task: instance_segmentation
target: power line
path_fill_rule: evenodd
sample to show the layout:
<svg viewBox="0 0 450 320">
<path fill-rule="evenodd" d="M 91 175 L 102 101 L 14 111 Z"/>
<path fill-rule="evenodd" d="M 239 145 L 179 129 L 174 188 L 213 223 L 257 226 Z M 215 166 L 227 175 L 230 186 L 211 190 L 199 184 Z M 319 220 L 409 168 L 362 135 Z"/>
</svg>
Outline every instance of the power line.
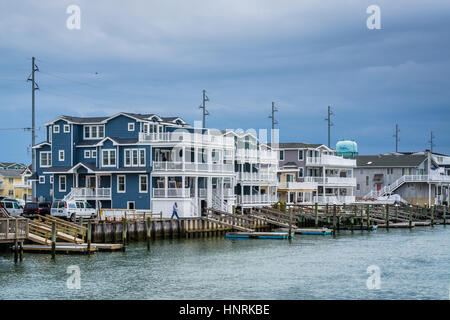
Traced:
<svg viewBox="0 0 450 320">
<path fill-rule="evenodd" d="M 335 114 L 332 111 L 330 106 L 328 106 L 328 117 L 324 120 L 328 122 L 328 147 L 331 148 L 331 126 L 334 126 L 334 124 L 331 120 L 331 116 Z"/>
<path fill-rule="evenodd" d="M 395 152 L 398 152 L 398 143 L 400 140 L 399 135 L 400 129 L 398 128 L 398 124 L 396 124 L 395 133 L 393 136 L 395 139 Z"/>
<path fill-rule="evenodd" d="M 206 128 L 206 116 L 210 115 L 209 114 L 209 113 L 206 109 L 206 102 L 210 100 L 206 94 L 206 90 L 203 90 L 202 103 L 203 104 L 199 106 L 199 109 L 202 109 L 202 114 L 203 118 L 202 127 L 205 128 Z"/>
</svg>

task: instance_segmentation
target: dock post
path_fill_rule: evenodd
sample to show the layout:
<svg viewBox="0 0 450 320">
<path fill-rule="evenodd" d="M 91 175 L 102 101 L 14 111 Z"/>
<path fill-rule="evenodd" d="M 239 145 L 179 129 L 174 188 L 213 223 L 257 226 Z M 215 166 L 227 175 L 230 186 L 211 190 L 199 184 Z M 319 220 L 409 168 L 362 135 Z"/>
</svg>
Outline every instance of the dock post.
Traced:
<svg viewBox="0 0 450 320">
<path fill-rule="evenodd" d="M 336 205 L 333 205 L 333 236 L 336 232 Z"/>
<path fill-rule="evenodd" d="M 443 223 L 445 227 L 446 224 L 446 217 L 447 205 L 444 205 L 443 208 Z"/>
<path fill-rule="evenodd" d="M 318 225 L 318 221 L 319 223 L 318 218 L 318 204 L 316 201 L 315 206 L 315 226 L 317 229 Z"/>
<path fill-rule="evenodd" d="M 354 228 L 354 219 L 356 211 L 356 206 L 354 206 L 353 214 L 352 214 L 350 218 L 351 231 L 353 234 Z"/>
<path fill-rule="evenodd" d="M 433 227 L 434 223 L 435 207 L 435 206 L 434 204 L 432 208 L 430 208 L 431 214 L 431 224 Z"/>
<path fill-rule="evenodd" d="M 399 204 L 395 205 L 395 222 L 398 222 L 398 205 Z"/>
<path fill-rule="evenodd" d="M 368 203 L 366 208 L 367 220 L 367 228 L 369 232 L 370 230 L 370 206 Z"/>
<path fill-rule="evenodd" d="M 292 214 L 293 208 L 291 207 L 289 211 L 289 232 L 288 236 L 290 240 L 291 239 L 292 227 Z"/>
<path fill-rule="evenodd" d="M 124 248 L 126 246 L 127 236 L 127 220 L 128 219 L 124 218 L 122 220 L 122 242 Z"/>
<path fill-rule="evenodd" d="M 18 261 L 18 241 L 19 240 L 15 239 L 14 246 L 14 262 L 17 263 Z"/>
<path fill-rule="evenodd" d="M 147 217 L 146 225 L 147 227 L 146 233 L 147 247 L 148 252 L 150 249 L 151 232 L 151 218 L 149 217 Z"/>
<path fill-rule="evenodd" d="M 386 227 L 388 231 L 389 229 L 389 204 L 386 204 Z"/>
<path fill-rule="evenodd" d="M 92 230 L 92 222 L 90 218 L 88 221 L 87 239 L 87 253 L 90 254 L 91 252 L 91 246 Z"/>
<path fill-rule="evenodd" d="M 410 205 L 409 208 L 409 227 L 411 230 L 412 226 L 412 205 Z"/>
<path fill-rule="evenodd" d="M 22 262 L 23 260 L 23 251 L 24 253 L 23 246 L 23 242 L 22 240 L 19 244 L 19 261 Z"/>
<path fill-rule="evenodd" d="M 51 239 L 51 258 L 54 259 L 55 259 L 56 245 L 56 223 L 54 222 L 52 222 Z"/>
</svg>

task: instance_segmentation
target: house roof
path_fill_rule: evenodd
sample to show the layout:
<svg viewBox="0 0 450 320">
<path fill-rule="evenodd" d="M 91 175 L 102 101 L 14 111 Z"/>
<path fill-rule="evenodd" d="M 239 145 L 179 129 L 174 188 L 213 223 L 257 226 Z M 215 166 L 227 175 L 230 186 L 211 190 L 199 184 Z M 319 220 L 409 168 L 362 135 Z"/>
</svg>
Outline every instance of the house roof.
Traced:
<svg viewBox="0 0 450 320">
<path fill-rule="evenodd" d="M 296 166 L 298 165 L 294 162 L 288 162 L 284 164 L 283 163 L 283 167 L 290 166 Z"/>
<path fill-rule="evenodd" d="M 5 178 L 17 178 L 21 177 L 21 175 L 24 170 L 22 169 L 10 169 L 6 170 L 0 170 L 0 176 L 2 176 Z"/>
<path fill-rule="evenodd" d="M 427 159 L 427 155 L 402 154 L 386 154 L 384 155 L 364 155 L 356 156 L 357 163 L 357 167 L 416 167 L 420 165 L 423 161 Z"/>
<path fill-rule="evenodd" d="M 323 146 L 323 144 L 315 144 L 300 142 L 285 142 L 283 143 L 273 144 L 275 147 L 276 145 L 278 149 L 292 149 L 311 148 L 317 148 L 321 146 Z M 270 142 L 269 145 L 273 145 Z"/>
<path fill-rule="evenodd" d="M 152 119 L 150 118 L 156 117 L 160 121 L 170 123 L 175 123 L 176 120 L 180 120 L 181 124 L 185 125 L 187 123 L 180 117 L 161 117 L 155 114 L 146 114 L 123 112 L 107 117 L 79 117 L 63 115 L 45 124 L 51 124 L 59 120 L 65 120 L 72 123 L 81 124 L 85 124 L 104 123 L 111 119 L 112 119 L 118 116 L 123 115 L 133 118 L 137 120 L 142 120 L 147 121 Z"/>
<path fill-rule="evenodd" d="M 115 172 L 143 172 L 141 173 L 148 172 L 152 167 L 133 167 L 105 168 L 101 168 L 97 167 L 94 163 L 86 162 L 80 162 L 73 166 L 55 166 L 47 169 L 43 173 L 53 173 L 57 174 L 62 173 L 73 173 L 73 171 L 79 167 L 85 167 L 89 172 L 93 172 L 97 173 L 114 171 Z"/>
</svg>

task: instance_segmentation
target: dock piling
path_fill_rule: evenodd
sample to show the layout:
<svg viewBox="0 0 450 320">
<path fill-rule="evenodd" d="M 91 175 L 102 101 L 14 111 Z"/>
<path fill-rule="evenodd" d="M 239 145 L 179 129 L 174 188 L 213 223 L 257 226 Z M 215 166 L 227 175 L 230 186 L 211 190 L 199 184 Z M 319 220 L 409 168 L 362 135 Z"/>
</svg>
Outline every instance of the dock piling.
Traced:
<svg viewBox="0 0 450 320">
<path fill-rule="evenodd" d="M 51 235 L 51 257 L 54 261 L 55 258 L 56 248 L 56 224 L 53 220 L 52 224 Z"/>
<path fill-rule="evenodd" d="M 122 220 L 122 242 L 124 248 L 126 246 L 127 238 L 127 220 L 128 219 L 124 218 Z"/>
<path fill-rule="evenodd" d="M 409 209 L 409 227 L 411 230 L 412 226 L 412 207 L 410 204 Z"/>
<path fill-rule="evenodd" d="M 389 215 L 389 204 L 386 204 L 386 227 L 388 231 L 389 229 L 389 218 L 390 220 Z"/>
<path fill-rule="evenodd" d="M 150 251 L 151 232 L 151 218 L 149 217 L 147 217 L 146 226 L 146 234 L 147 246 L 147 250 Z"/>
<path fill-rule="evenodd" d="M 92 222 L 90 218 L 88 221 L 87 239 L 87 253 L 90 254 L 91 254 L 91 246 L 92 230 Z"/>
</svg>

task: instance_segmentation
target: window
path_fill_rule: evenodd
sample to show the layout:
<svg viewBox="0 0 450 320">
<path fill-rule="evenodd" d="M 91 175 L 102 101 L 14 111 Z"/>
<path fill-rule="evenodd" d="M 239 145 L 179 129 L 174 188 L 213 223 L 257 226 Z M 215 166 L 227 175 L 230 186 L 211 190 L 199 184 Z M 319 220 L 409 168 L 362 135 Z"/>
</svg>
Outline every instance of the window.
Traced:
<svg viewBox="0 0 450 320">
<path fill-rule="evenodd" d="M 279 159 L 280 161 L 284 161 L 284 150 L 280 150 L 279 153 Z"/>
<path fill-rule="evenodd" d="M 304 173 L 303 168 L 298 168 L 298 176 L 299 178 L 303 177 Z"/>
<path fill-rule="evenodd" d="M 45 184 L 45 176 L 39 176 L 39 184 Z"/>
<path fill-rule="evenodd" d="M 50 176 L 50 180 L 49 178 L 51 184 L 53 184 L 54 180 L 54 177 L 52 176 Z"/>
<path fill-rule="evenodd" d="M 135 208 L 135 202 L 133 201 L 128 201 L 127 204 L 127 209 L 134 210 Z"/>
<path fill-rule="evenodd" d="M 298 150 L 298 160 L 303 160 L 303 153 L 304 155 L 303 151 L 304 150 Z"/>
<path fill-rule="evenodd" d="M 51 152 L 40 152 L 40 166 L 43 167 L 50 167 L 51 165 Z"/>
<path fill-rule="evenodd" d="M 357 190 L 359 191 L 360 189 L 360 184 L 357 184 L 356 189 Z"/>
<path fill-rule="evenodd" d="M 125 149 L 124 152 L 124 166 L 145 166 L 146 161 L 146 156 L 145 149 L 140 148 L 142 149 Z"/>
<path fill-rule="evenodd" d="M 64 176 L 59 176 L 59 192 L 65 192 L 66 190 L 66 176 L 62 175 Z"/>
<path fill-rule="evenodd" d="M 116 166 L 116 150 L 112 149 L 108 149 L 110 150 L 102 150 L 102 166 L 106 167 L 111 166 Z"/>
<path fill-rule="evenodd" d="M 292 174 L 286 174 L 286 182 L 293 182 L 294 175 Z"/>
<path fill-rule="evenodd" d="M 63 132 L 65 133 L 69 133 L 70 131 L 70 125 L 66 124 L 63 126 Z"/>
<path fill-rule="evenodd" d="M 59 150 L 58 155 L 58 160 L 60 161 L 64 161 L 65 159 L 65 157 L 64 150 Z"/>
<path fill-rule="evenodd" d="M 369 176 L 366 176 L 366 186 L 369 186 Z"/>
<path fill-rule="evenodd" d="M 60 131 L 60 126 L 58 125 L 54 125 L 53 128 L 53 133 L 59 133 Z"/>
<path fill-rule="evenodd" d="M 97 151 L 96 150 L 92 150 L 91 153 L 91 158 L 92 158 L 96 159 L 97 157 Z"/>
<path fill-rule="evenodd" d="M 117 193 L 125 193 L 126 191 L 126 176 L 124 175 L 118 175 L 117 178 Z"/>
<path fill-rule="evenodd" d="M 84 138 L 87 139 L 97 139 L 104 138 L 104 126 L 102 125 L 91 125 L 87 126 L 84 126 Z"/>
<path fill-rule="evenodd" d="M 139 192 L 142 193 L 147 193 L 148 191 L 148 176 L 146 175 L 140 175 L 139 178 Z"/>
<path fill-rule="evenodd" d="M 128 123 L 128 131 L 135 131 L 135 124 L 133 123 Z"/>
<path fill-rule="evenodd" d="M 84 158 L 91 158 L 91 151 L 89 150 L 85 150 L 84 153 Z"/>
<path fill-rule="evenodd" d="M 364 172 L 364 170 L 362 169 L 360 169 L 360 174 L 363 174 Z"/>
<path fill-rule="evenodd" d="M 12 178 L 8 178 L 8 181 L 11 185 L 14 181 L 14 179 Z"/>
</svg>

